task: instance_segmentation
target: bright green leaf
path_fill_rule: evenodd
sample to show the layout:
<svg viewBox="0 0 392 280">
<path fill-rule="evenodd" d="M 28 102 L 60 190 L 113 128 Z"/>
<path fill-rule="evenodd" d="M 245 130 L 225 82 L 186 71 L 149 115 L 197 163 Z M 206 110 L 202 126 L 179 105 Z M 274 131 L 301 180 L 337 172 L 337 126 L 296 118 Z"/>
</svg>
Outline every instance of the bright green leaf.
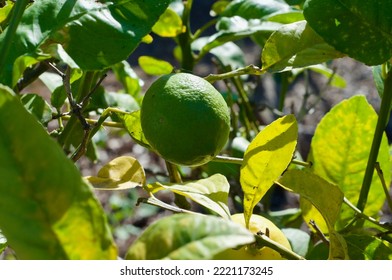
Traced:
<svg viewBox="0 0 392 280">
<path fill-rule="evenodd" d="M 149 56 L 140 56 L 138 60 L 138 62 L 140 66 L 143 70 L 146 73 L 150 75 L 154 75 L 156 76 L 160 75 L 169 74 L 173 71 L 173 67 L 169 62 L 162 60 Z"/>
<path fill-rule="evenodd" d="M 330 241 L 330 246 L 329 259 L 347 259 L 347 249 L 344 239 L 335 231 L 334 226 L 338 219 L 343 199 L 343 194 L 339 188 L 320 177 L 310 172 L 301 170 L 287 170 L 277 183 L 281 186 L 291 191 L 299 194 L 302 199 L 305 199 L 311 203 L 319 212 L 325 221 L 328 229 Z M 313 216 L 307 218 L 307 213 L 303 213 L 303 214 L 307 223 L 312 219 L 318 224 L 319 220 L 313 219 Z"/>
<path fill-rule="evenodd" d="M 152 28 L 152 31 L 162 37 L 175 37 L 184 32 L 185 30 L 185 26 L 183 26 L 182 20 L 180 16 L 173 10 L 169 8 L 165 10 L 165 11 L 160 17 L 158 21 L 156 22 Z"/>
<path fill-rule="evenodd" d="M 294 75 L 297 75 L 307 69 L 309 69 L 324 76 L 328 80 L 329 84 L 330 85 L 339 88 L 345 88 L 347 84 L 346 85 L 346 80 L 341 76 L 328 67 L 324 64 L 316 64 L 318 65 L 314 65 L 306 67 L 291 70 Z"/>
<path fill-rule="evenodd" d="M 365 172 L 375 129 L 377 121 L 377 115 L 373 108 L 367 101 L 365 97 L 359 95 L 343 101 L 337 105 L 328 113 L 323 118 L 319 123 L 312 139 L 311 149 L 308 160 L 313 163 L 311 168 L 314 173 L 335 184 L 342 190 L 346 198 L 355 205 L 357 203 Z M 377 215 L 385 200 L 385 196 L 381 182 L 375 171 L 371 186 L 367 204 L 365 208 L 364 213 L 370 216 Z M 379 153 L 378 161 L 384 174 L 386 182 L 390 182 L 391 178 L 391 165 L 389 155 L 388 141 L 384 134 Z M 353 218 L 354 213 L 348 206 L 343 205 L 337 224 L 337 229 L 342 229 L 349 220 Z M 326 228 L 321 225 L 319 227 Z"/>
<path fill-rule="evenodd" d="M 135 158 L 127 156 L 121 156 L 114 159 L 108 163 L 103 166 L 98 172 L 97 176 L 89 176 L 85 178 L 96 188 L 100 190 L 121 190 L 126 189 L 133 188 L 144 185 L 146 181 L 145 173 L 143 168 L 140 164 Z"/>
<path fill-rule="evenodd" d="M 287 115 L 276 120 L 272 123 L 264 128 L 252 141 L 246 150 L 241 168 L 240 181 L 244 194 L 244 212 L 246 224 L 248 224 L 253 209 L 256 205 L 279 177 L 283 173 L 290 163 L 296 148 L 298 131 L 296 119 L 293 115 Z"/>
<path fill-rule="evenodd" d="M 333 46 L 339 51 L 348 55 L 368 65 L 376 65 L 381 64 L 388 60 L 392 55 L 392 1 L 369 0 L 365 1 L 341 0 L 308 0 L 304 6 L 304 14 L 306 19 L 312 28 L 328 43 Z"/>
<path fill-rule="evenodd" d="M 47 124 L 51 119 L 52 121 L 52 110 L 49 104 L 40 96 L 36 94 L 26 94 L 22 96 L 20 100 L 27 110 L 37 118 L 37 120 L 43 124 Z"/>
<path fill-rule="evenodd" d="M 227 204 L 228 202 L 228 195 L 230 186 L 225 176 L 220 174 L 216 174 L 208 178 L 190 182 L 185 182 L 184 184 L 180 184 L 164 185 L 160 183 L 156 183 L 148 185 L 147 188 L 150 192 L 155 192 L 163 189 L 168 190 L 188 198 L 203 206 L 219 215 L 224 218 L 230 218 L 230 212 Z"/>
<path fill-rule="evenodd" d="M 131 260 L 165 259 L 180 260 L 212 259 L 217 254 L 229 248 L 247 244 L 254 242 L 254 237 L 252 233 L 241 226 L 229 220 L 213 216 L 206 216 L 195 214 L 178 214 L 163 218 L 152 224 L 146 229 L 132 245 L 127 252 L 126 259 Z"/>
<path fill-rule="evenodd" d="M 83 70 L 101 70 L 126 59 L 141 41 L 143 37 L 149 33 L 152 27 L 159 17 L 166 9 L 170 1 L 166 0 L 127 1 L 118 0 L 101 2 L 97 1 L 80 0 L 60 1 L 43 0 L 35 2 L 26 10 L 20 23 L 13 43 L 12 50 L 6 60 L 6 68 L 0 73 L 0 82 L 7 85 L 12 86 L 17 82 L 23 69 L 19 66 L 16 74 L 14 63 L 16 59 L 28 55 L 34 58 L 45 59 L 50 57 L 42 54 L 65 54 L 59 50 L 63 49 L 74 62 Z M 4 38 L 4 32 L 0 36 L 0 45 Z M 58 48 L 59 43 L 62 47 Z"/>
<path fill-rule="evenodd" d="M 8 16 L 11 11 L 14 4 L 12 1 L 5 1 L 5 6 L 1 8 L 0 9 L 0 24 L 1 24 L 6 20 Z"/>
<path fill-rule="evenodd" d="M 305 21 L 301 21 L 285 25 L 272 34 L 265 44 L 262 53 L 262 66 L 264 70 L 275 71 L 285 71 L 293 69 L 321 63 L 326 61 L 345 56 L 329 45 L 318 35 L 314 31 Z"/>
<path fill-rule="evenodd" d="M 5 163 L 0 166 L 0 227 L 7 239 L 8 245 L 14 249 L 19 259 L 117 259 L 117 251 L 111 236 L 104 212 L 100 204 L 93 194 L 89 185 L 84 181 L 74 163 L 67 158 L 56 142 L 54 142 L 34 117 L 25 110 L 18 98 L 14 97 L 10 90 L 2 86 L 0 90 L 0 129 L 2 133 L 0 140 L 0 162 Z"/>
</svg>

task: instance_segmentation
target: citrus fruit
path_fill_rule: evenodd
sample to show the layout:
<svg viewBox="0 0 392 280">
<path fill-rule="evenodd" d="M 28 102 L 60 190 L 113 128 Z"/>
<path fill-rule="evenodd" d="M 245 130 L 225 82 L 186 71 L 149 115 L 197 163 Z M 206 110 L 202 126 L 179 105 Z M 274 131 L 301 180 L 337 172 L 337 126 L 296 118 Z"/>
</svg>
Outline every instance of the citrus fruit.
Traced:
<svg viewBox="0 0 392 280">
<path fill-rule="evenodd" d="M 236 260 L 275 260 L 284 259 L 278 252 L 269 247 L 265 246 L 260 249 L 257 248 L 253 245 L 247 245 L 237 249 L 228 249 L 222 252 L 215 256 L 215 259 Z M 290 250 L 292 249 L 288 240 L 281 230 L 272 222 L 266 218 L 262 216 L 258 215 L 252 215 L 250 219 L 249 230 L 254 234 L 261 232 L 267 235 L 269 238 L 285 247 Z M 231 215 L 232 221 L 233 221 L 245 227 L 245 221 L 243 213 Z"/>
<path fill-rule="evenodd" d="M 202 78 L 192 74 L 184 73 L 177 73 L 160 76 L 149 88 L 146 92 L 141 107 L 141 122 L 142 130 L 151 147 L 166 160 L 175 164 L 189 166 L 195 166 L 205 164 L 217 155 L 222 149 L 227 141 L 230 129 L 230 116 L 228 107 L 223 97 L 211 84 Z"/>
</svg>

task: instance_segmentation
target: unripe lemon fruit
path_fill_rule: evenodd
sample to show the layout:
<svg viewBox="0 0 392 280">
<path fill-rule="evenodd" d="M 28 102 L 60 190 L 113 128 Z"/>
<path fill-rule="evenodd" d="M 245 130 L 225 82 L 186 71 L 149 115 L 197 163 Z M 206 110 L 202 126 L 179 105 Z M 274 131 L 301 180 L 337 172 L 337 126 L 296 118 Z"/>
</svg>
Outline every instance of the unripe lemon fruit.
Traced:
<svg viewBox="0 0 392 280">
<path fill-rule="evenodd" d="M 215 256 L 215 259 L 236 260 L 276 260 L 285 259 L 276 251 L 271 248 L 265 246 L 260 249 L 255 248 L 253 245 L 249 245 L 236 249 L 228 249 L 222 252 Z M 252 215 L 250 219 L 249 230 L 254 234 L 261 232 L 268 235 L 269 238 L 285 247 L 291 251 L 291 246 L 288 240 L 281 230 L 272 222 L 266 218 L 262 216 L 258 215 Z M 232 221 L 233 221 L 245 227 L 245 221 L 243 213 L 231 215 Z"/>
<path fill-rule="evenodd" d="M 195 166 L 205 164 L 213 158 L 222 150 L 228 139 L 230 128 L 230 113 L 224 98 L 211 84 L 202 78 L 192 74 L 182 73 L 162 75 L 153 83 L 146 92 L 141 107 L 141 124 L 143 132 L 151 147 L 166 160 L 175 164 L 189 166 Z"/>
</svg>

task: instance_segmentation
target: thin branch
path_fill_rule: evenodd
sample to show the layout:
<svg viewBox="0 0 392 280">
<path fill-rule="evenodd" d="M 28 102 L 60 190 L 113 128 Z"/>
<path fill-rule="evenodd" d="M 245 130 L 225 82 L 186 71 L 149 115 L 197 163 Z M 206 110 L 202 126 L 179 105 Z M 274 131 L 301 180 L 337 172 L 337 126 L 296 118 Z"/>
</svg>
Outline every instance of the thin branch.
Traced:
<svg viewBox="0 0 392 280">
<path fill-rule="evenodd" d="M 320 238 L 325 244 L 329 246 L 330 242 L 329 241 L 325 236 L 318 226 L 314 220 L 310 220 L 309 223 L 315 231 Z"/>
<path fill-rule="evenodd" d="M 382 184 L 383 188 L 386 198 L 386 200 L 390 210 L 392 210 L 392 199 L 389 193 L 385 180 L 382 169 L 381 168 L 379 162 L 376 162 L 375 167 L 379 177 Z"/>
</svg>

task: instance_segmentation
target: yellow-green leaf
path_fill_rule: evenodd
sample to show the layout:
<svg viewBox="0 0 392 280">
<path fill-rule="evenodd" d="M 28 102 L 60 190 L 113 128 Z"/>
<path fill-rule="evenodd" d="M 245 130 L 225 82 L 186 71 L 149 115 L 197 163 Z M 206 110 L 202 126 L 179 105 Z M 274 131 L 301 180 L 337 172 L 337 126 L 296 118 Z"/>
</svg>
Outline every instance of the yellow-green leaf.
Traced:
<svg viewBox="0 0 392 280">
<path fill-rule="evenodd" d="M 291 162 L 296 147 L 298 131 L 296 119 L 293 115 L 287 115 L 276 120 L 261 131 L 250 144 L 245 152 L 240 174 L 240 181 L 244 194 L 244 212 L 246 224 L 248 224 L 254 207 L 261 199 L 283 172 Z"/>
<path fill-rule="evenodd" d="M 114 159 L 102 167 L 98 172 L 97 176 L 89 176 L 85 178 L 96 188 L 102 190 L 114 190 L 134 188 L 139 186 L 143 186 L 146 180 L 145 173 L 143 168 L 140 164 L 135 158 L 128 156 L 121 156 Z"/>
<path fill-rule="evenodd" d="M 211 259 L 217 254 L 229 248 L 251 243 L 255 241 L 253 234 L 242 226 L 228 220 L 213 216 L 209 216 L 194 214 L 175 214 L 161 219 L 150 225 L 138 238 L 132 245 L 127 252 L 126 259 L 131 260 L 150 260 L 154 259 L 185 260 Z"/>
<path fill-rule="evenodd" d="M 156 22 L 152 28 L 152 31 L 162 37 L 175 37 L 185 31 L 185 26 L 183 26 L 182 20 L 180 16 L 172 9 L 171 8 L 167 8 L 164 13 L 160 16 L 159 20 Z"/>
<path fill-rule="evenodd" d="M 230 212 L 227 204 L 228 198 L 229 189 L 230 187 L 226 177 L 220 174 L 216 174 L 206 179 L 201 179 L 196 181 L 186 182 L 182 184 L 164 185 L 158 182 L 147 186 L 148 191 L 153 192 L 153 193 L 164 189 L 169 190 L 175 193 L 191 199 L 197 203 L 225 218 L 230 218 Z"/>
<path fill-rule="evenodd" d="M 338 219 L 343 199 L 343 194 L 337 186 L 325 180 L 317 175 L 305 170 L 296 170 L 289 170 L 276 182 L 281 186 L 300 195 L 302 199 L 305 199 L 313 205 L 318 210 L 326 224 L 329 232 L 330 244 L 329 259 L 347 259 L 347 246 L 343 238 L 335 231 L 334 226 Z M 308 223 L 315 218 L 311 217 L 305 221 Z M 317 220 L 316 223 L 318 225 Z"/>
<path fill-rule="evenodd" d="M 90 186 L 81 176 L 79 171 L 73 162 L 67 158 L 64 152 L 43 128 L 41 124 L 25 109 L 19 99 L 13 95 L 10 89 L 0 85 L 0 178 L 0 228 L 7 239 L 7 243 L 16 253 L 18 259 L 117 259 L 117 250 L 110 232 L 105 213 L 92 191 Z"/>
<path fill-rule="evenodd" d="M 146 73 L 150 75 L 156 75 L 156 76 L 160 75 L 169 74 L 173 71 L 173 67 L 169 62 L 162 60 L 149 56 L 140 56 L 138 60 L 138 62 L 140 66 L 143 70 Z"/>
<path fill-rule="evenodd" d="M 375 129 L 377 121 L 377 115 L 373 108 L 367 101 L 365 97 L 358 95 L 342 102 L 336 106 L 321 120 L 316 129 L 311 145 L 311 150 L 307 161 L 313 162 L 312 169 L 314 173 L 339 186 L 348 200 L 355 204 L 357 203 L 365 172 Z M 385 200 L 385 196 L 382 185 L 375 171 L 373 178 L 367 204 L 364 211 L 367 215 L 372 216 L 377 215 Z M 379 152 L 378 161 L 383 171 L 386 182 L 390 182 L 391 178 L 391 168 L 388 144 L 386 136 L 384 135 Z M 353 211 L 347 206 L 343 205 L 337 224 L 336 230 L 342 229 L 346 224 L 354 215 Z M 320 224 L 320 229 L 325 230 L 325 226 Z M 308 211 L 309 215 L 313 212 Z"/>
</svg>

